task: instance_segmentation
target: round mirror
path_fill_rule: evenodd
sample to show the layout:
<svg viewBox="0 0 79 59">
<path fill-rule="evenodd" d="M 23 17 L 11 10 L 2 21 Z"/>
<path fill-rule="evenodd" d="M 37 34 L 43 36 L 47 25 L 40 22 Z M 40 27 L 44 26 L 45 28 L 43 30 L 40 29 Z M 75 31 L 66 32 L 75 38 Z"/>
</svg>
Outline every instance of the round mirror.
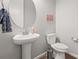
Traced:
<svg viewBox="0 0 79 59">
<path fill-rule="evenodd" d="M 32 26 L 34 23 L 36 19 L 36 10 L 33 0 L 24 0 L 24 23 L 25 31 L 28 27 L 32 27 Z"/>
<path fill-rule="evenodd" d="M 20 27 L 23 28 L 23 20 L 24 22 L 23 15 L 23 0 L 10 0 L 9 7 L 9 9 L 10 15 L 14 23 Z"/>
<path fill-rule="evenodd" d="M 22 28 L 27 29 L 27 27 L 31 27 L 35 21 L 36 17 L 36 10 L 34 4 L 32 0 L 10 0 L 9 7 L 10 14 L 12 19 L 15 24 Z"/>
</svg>

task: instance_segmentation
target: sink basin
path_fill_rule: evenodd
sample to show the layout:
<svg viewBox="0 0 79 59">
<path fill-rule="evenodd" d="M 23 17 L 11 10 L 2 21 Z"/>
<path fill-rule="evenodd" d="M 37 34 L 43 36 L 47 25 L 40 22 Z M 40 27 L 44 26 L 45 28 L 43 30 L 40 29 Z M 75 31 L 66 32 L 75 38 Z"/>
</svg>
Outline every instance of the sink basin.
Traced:
<svg viewBox="0 0 79 59">
<path fill-rule="evenodd" d="M 13 39 L 14 43 L 18 45 L 21 45 L 22 49 L 22 59 L 31 59 L 31 50 L 32 42 L 33 42 L 39 38 L 40 34 L 34 33 L 30 33 L 32 34 L 25 34 L 27 35 L 19 34 L 14 36 Z"/>
<path fill-rule="evenodd" d="M 33 42 L 39 38 L 40 34 L 34 33 L 30 33 L 32 34 L 25 34 L 27 35 L 19 34 L 14 36 L 13 39 L 14 43 L 18 45 L 21 45 L 22 47 L 22 59 L 31 59 L 31 50 L 32 42 Z"/>
<path fill-rule="evenodd" d="M 27 43 L 30 43 L 36 40 L 40 35 L 36 33 L 31 34 L 33 33 L 25 35 L 21 34 L 18 34 L 13 37 L 13 40 L 15 44 L 20 45 Z"/>
</svg>

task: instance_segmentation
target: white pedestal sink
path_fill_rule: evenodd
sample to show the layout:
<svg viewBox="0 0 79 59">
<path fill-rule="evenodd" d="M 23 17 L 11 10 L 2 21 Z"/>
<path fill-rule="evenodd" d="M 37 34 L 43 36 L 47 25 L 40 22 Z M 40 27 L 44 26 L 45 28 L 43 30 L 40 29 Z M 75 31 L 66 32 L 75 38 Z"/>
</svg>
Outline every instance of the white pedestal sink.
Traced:
<svg viewBox="0 0 79 59">
<path fill-rule="evenodd" d="M 15 35 L 13 38 L 14 43 L 18 45 L 22 45 L 22 59 L 31 59 L 31 48 L 32 42 L 33 42 L 38 39 L 38 38 L 40 35 L 36 33 L 32 33 L 34 34 L 29 34 L 25 35 L 21 34 Z"/>
</svg>

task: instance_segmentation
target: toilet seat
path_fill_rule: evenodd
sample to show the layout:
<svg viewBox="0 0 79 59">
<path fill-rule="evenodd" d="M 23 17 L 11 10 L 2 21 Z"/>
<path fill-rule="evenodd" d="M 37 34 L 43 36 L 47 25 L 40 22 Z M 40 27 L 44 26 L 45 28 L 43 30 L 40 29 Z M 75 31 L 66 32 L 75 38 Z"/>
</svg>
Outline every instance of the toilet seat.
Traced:
<svg viewBox="0 0 79 59">
<path fill-rule="evenodd" d="M 60 52 L 66 52 L 66 51 L 68 48 L 65 44 L 61 43 L 54 43 L 56 44 L 52 44 L 51 47 L 56 50 Z"/>
<path fill-rule="evenodd" d="M 54 44 L 55 47 L 59 49 L 67 49 L 68 48 L 65 44 L 61 43 L 58 43 Z"/>
</svg>

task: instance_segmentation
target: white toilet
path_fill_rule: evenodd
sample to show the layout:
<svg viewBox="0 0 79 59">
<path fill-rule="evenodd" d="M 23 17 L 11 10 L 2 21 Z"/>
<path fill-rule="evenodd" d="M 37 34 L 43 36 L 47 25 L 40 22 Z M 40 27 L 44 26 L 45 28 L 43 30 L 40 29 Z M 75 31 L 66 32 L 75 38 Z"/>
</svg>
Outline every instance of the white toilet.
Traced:
<svg viewBox="0 0 79 59">
<path fill-rule="evenodd" d="M 47 42 L 51 47 L 53 50 L 53 54 L 55 59 L 65 59 L 65 52 L 66 52 L 68 48 L 69 47 L 62 43 L 56 43 L 56 33 L 49 33 L 51 34 L 47 34 Z"/>
</svg>

